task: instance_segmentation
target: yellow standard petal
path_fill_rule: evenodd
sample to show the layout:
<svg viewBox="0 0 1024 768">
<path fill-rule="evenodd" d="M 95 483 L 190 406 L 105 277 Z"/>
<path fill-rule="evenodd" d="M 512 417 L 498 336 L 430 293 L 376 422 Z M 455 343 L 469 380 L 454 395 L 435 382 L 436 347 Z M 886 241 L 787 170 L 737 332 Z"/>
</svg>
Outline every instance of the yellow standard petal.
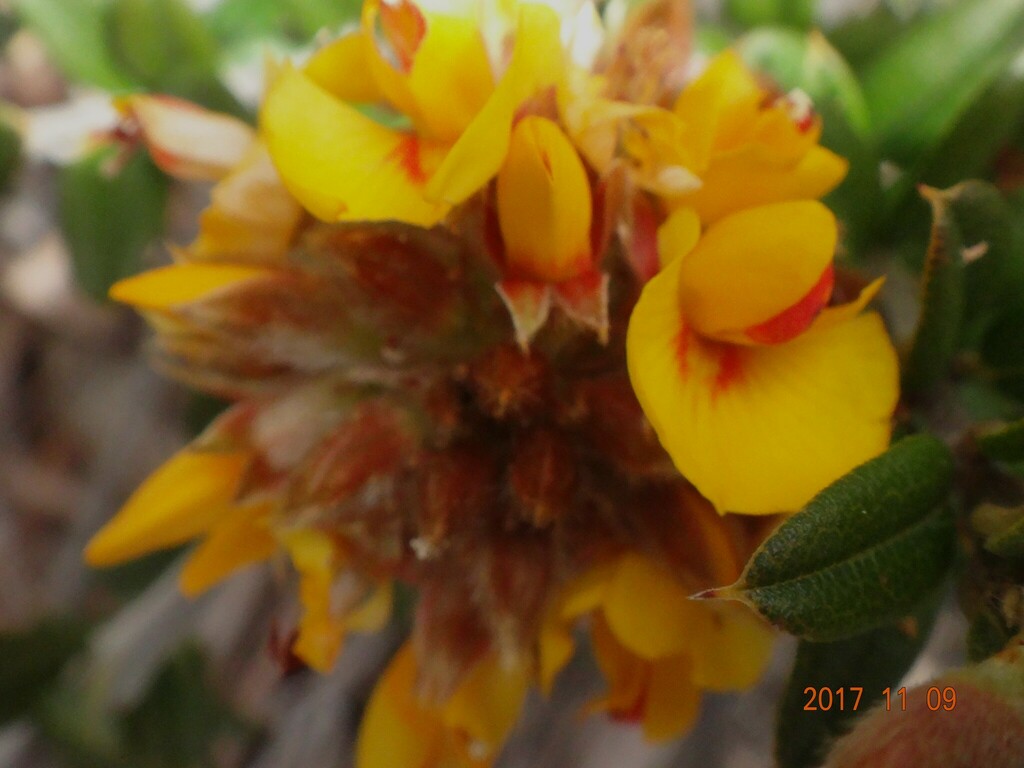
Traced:
<svg viewBox="0 0 1024 768">
<path fill-rule="evenodd" d="M 702 176 L 702 187 L 680 198 L 683 204 L 696 210 L 704 222 L 712 223 L 733 212 L 747 208 L 790 200 L 819 198 L 831 191 L 842 181 L 848 171 L 848 161 L 819 146 L 812 146 L 795 165 L 782 167 L 761 161 L 754 151 L 744 149 L 716 159 Z"/>
<path fill-rule="evenodd" d="M 898 397 L 897 358 L 880 318 L 870 313 L 847 321 L 815 327 L 789 342 L 770 346 L 739 346 L 707 341 L 696 335 L 684 320 L 678 293 L 679 272 L 686 259 L 675 261 L 647 284 L 630 320 L 627 338 L 627 359 L 631 380 L 645 413 L 677 467 L 718 510 L 757 514 L 797 510 L 823 487 L 886 448 L 890 434 L 890 419 Z"/>
<path fill-rule="evenodd" d="M 427 193 L 430 198 L 454 205 L 462 202 L 481 188 L 498 173 L 508 152 L 515 113 L 526 100 L 549 88 L 555 88 L 564 79 L 565 57 L 559 37 L 560 23 L 557 15 L 550 8 L 532 3 L 525 3 L 521 6 L 513 54 L 508 68 L 492 95 L 452 148 L 429 183 Z"/>
<path fill-rule="evenodd" d="M 186 101 L 166 96 L 129 96 L 121 102 L 121 108 L 137 120 L 144 140 L 155 163 L 168 174 L 185 180 L 217 180 L 225 175 L 240 162 L 255 141 L 255 131 L 239 119 L 207 110 Z"/>
<path fill-rule="evenodd" d="M 499 223 L 506 251 L 506 265 L 509 276 L 546 282 L 559 283 L 575 277 L 591 267 L 590 238 L 592 203 L 589 182 L 583 165 L 571 143 L 555 123 L 545 118 L 530 116 L 519 121 L 513 133 L 508 154 L 497 178 L 497 204 Z"/>
<path fill-rule="evenodd" d="M 778 343 L 794 337 L 806 329 L 830 298 L 833 278 L 831 265 L 837 238 L 836 218 L 826 207 L 815 201 L 798 201 L 754 208 L 731 215 L 709 228 L 694 249 L 681 260 L 679 298 L 687 322 L 701 335 L 720 340 L 741 343 Z"/>
<path fill-rule="evenodd" d="M 305 65 L 304 72 L 312 81 L 335 97 L 345 102 L 364 103 L 380 102 L 385 98 L 374 77 L 366 77 L 370 63 L 372 43 L 363 32 L 355 32 L 343 36 L 325 46 L 316 52 Z"/>
<path fill-rule="evenodd" d="M 384 127 L 333 96 L 304 74 L 292 68 L 285 68 L 271 85 L 261 112 L 261 124 L 270 154 L 288 190 L 312 213 L 325 221 L 372 220 L 396 220 L 428 227 L 438 222 L 447 213 L 447 206 L 427 202 L 423 197 L 424 186 L 443 156 L 444 147 L 409 134 Z"/>
<path fill-rule="evenodd" d="M 403 0 L 392 2 L 370 0 L 363 5 L 363 34 L 371 43 L 368 58 L 370 71 L 379 88 L 394 106 L 412 119 L 418 133 L 445 142 L 454 142 L 481 109 L 494 90 L 493 74 L 475 7 L 471 4 L 444 3 L 444 11 L 428 9 L 428 4 Z"/>
<path fill-rule="evenodd" d="M 248 455 L 240 453 L 201 453 L 186 449 L 174 456 L 147 479 L 135 492 L 109 523 L 95 535 L 86 548 L 85 555 L 87 562 L 95 566 L 110 566 L 161 549 L 181 544 L 209 531 L 225 519 L 231 510 L 240 479 L 249 459 Z"/>
<path fill-rule="evenodd" d="M 273 275 L 269 270 L 253 267 L 213 264 L 180 264 L 152 270 L 116 283 L 110 290 L 110 297 L 116 301 L 129 304 L 143 310 L 167 311 L 179 306 L 200 300 L 221 290 L 225 290 L 240 283 Z"/>
</svg>

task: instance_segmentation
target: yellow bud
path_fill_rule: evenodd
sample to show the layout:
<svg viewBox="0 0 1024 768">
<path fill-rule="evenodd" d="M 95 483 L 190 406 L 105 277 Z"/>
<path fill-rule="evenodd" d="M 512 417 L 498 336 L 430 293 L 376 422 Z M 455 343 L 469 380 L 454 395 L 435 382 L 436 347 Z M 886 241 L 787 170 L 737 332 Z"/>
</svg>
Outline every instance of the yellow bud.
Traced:
<svg viewBox="0 0 1024 768">
<path fill-rule="evenodd" d="M 509 276 L 552 283 L 559 283 L 576 277 L 591 267 L 590 232 L 592 209 L 590 186 L 584 166 L 569 140 L 555 123 L 545 118 L 530 116 L 519 121 L 514 130 L 507 156 L 497 178 L 497 204 L 500 229 L 505 243 Z"/>
</svg>

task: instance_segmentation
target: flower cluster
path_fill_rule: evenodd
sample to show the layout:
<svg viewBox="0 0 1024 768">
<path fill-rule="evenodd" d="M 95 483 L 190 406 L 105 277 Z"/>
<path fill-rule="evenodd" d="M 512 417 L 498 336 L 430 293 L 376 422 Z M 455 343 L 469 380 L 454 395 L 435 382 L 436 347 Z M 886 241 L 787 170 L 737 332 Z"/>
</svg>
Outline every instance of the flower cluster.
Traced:
<svg viewBox="0 0 1024 768">
<path fill-rule="evenodd" d="M 171 175 L 216 181 L 196 242 L 175 252 L 177 263 L 118 283 L 111 295 L 144 311 L 157 332 L 157 360 L 168 372 L 232 404 L 200 437 L 155 473 L 90 545 L 86 556 L 99 566 L 200 538 L 182 573 L 182 589 L 195 595 L 250 562 L 287 558 L 297 574 L 302 607 L 293 652 L 317 670 L 331 667 L 347 632 L 380 628 L 390 619 L 396 581 L 416 589 L 410 639 L 382 678 L 364 717 L 358 766 L 488 765 L 511 727 L 531 682 L 549 690 L 586 630 L 608 687 L 597 708 L 641 724 L 651 739 L 671 737 L 692 724 L 702 690 L 732 690 L 757 680 L 772 638 L 767 626 L 741 606 L 694 603 L 687 595 L 734 579 L 774 519 L 748 516 L 794 511 L 827 483 L 886 447 L 897 394 L 896 356 L 877 315 L 861 312 L 879 287 L 869 285 L 854 302 L 832 307 L 837 221 L 817 199 L 841 181 L 846 162 L 819 146 L 820 122 L 805 95 L 774 93 L 727 51 L 678 92 L 674 44 L 638 22 L 609 40 L 591 3 L 365 1 L 359 28 L 323 46 L 304 65 L 282 64 L 271 71 L 258 129 L 161 96 L 124 99 L 121 139 L 144 145 Z M 622 63 L 638 39 L 673 71 L 640 72 Z"/>
</svg>

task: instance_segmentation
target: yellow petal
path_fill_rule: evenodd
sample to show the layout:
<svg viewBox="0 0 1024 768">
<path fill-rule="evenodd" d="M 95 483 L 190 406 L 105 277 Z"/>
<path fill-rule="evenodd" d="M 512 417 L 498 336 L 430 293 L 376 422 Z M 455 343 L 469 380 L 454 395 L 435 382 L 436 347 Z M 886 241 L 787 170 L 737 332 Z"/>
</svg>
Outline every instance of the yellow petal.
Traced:
<svg viewBox="0 0 1024 768">
<path fill-rule="evenodd" d="M 691 252 L 700 239 L 701 229 L 700 219 L 692 209 L 682 208 L 673 212 L 659 228 L 657 234 L 657 242 L 659 262 L 663 268 L 670 262 Z"/>
<path fill-rule="evenodd" d="M 371 0 L 363 5 L 363 32 L 368 40 L 376 40 L 378 44 L 370 46 L 369 70 L 387 99 L 400 111 L 412 118 L 418 133 L 446 143 L 455 141 L 481 109 L 494 90 L 494 82 L 486 47 L 474 8 L 468 5 L 463 8 L 446 7 L 444 12 L 433 12 L 424 4 L 403 0 L 391 3 Z"/>
<path fill-rule="evenodd" d="M 354 610 L 346 616 L 345 625 L 348 630 L 362 632 L 375 632 L 384 628 L 391 616 L 394 593 L 393 583 L 387 582 L 373 591 L 368 598 Z"/>
<path fill-rule="evenodd" d="M 494 654 L 489 654 L 471 668 L 454 693 L 443 705 L 443 722 L 450 729 L 469 738 L 471 753 L 495 754 L 501 746 L 518 718 L 528 687 L 528 680 L 525 670 L 517 666 L 505 667 Z"/>
<path fill-rule="evenodd" d="M 564 77 L 565 56 L 559 38 L 559 18 L 550 8 L 525 2 L 521 7 L 514 51 L 508 68 L 492 95 L 449 152 L 428 185 L 427 193 L 430 198 L 453 204 L 461 203 L 482 187 L 499 171 L 508 151 L 515 112 L 525 101 L 546 88 L 554 88 Z"/>
<path fill-rule="evenodd" d="M 560 592 L 549 606 L 542 624 L 538 643 L 539 647 L 540 667 L 539 678 L 542 691 L 550 693 L 555 677 L 571 658 L 575 648 L 572 629 L 575 620 L 597 609 L 603 602 L 617 567 L 617 561 L 610 561 L 592 568 L 563 586 Z"/>
<path fill-rule="evenodd" d="M 249 280 L 270 276 L 272 272 L 261 268 L 214 264 L 180 264 L 152 270 L 116 283 L 110 290 L 111 299 L 145 310 L 164 311 L 205 298 L 209 295 Z"/>
<path fill-rule="evenodd" d="M 242 567 L 267 560 L 277 551 L 277 541 L 260 521 L 268 514 L 269 508 L 265 506 L 239 508 L 232 510 L 226 518 L 216 526 L 190 556 L 180 575 L 180 586 L 183 593 L 189 596 L 197 596 L 215 585 Z"/>
<path fill-rule="evenodd" d="M 592 210 L 591 192 L 585 169 L 575 150 L 557 125 L 546 118 L 531 116 L 519 121 L 513 133 L 508 154 L 497 178 L 497 205 L 499 222 L 506 251 L 506 266 L 511 277 L 558 283 L 577 276 L 591 266 L 590 233 Z"/>
<path fill-rule="evenodd" d="M 370 699 L 361 723 L 357 744 L 355 762 L 356 768 L 432 768 L 438 764 L 430 758 L 439 756 L 443 748 L 444 729 L 439 714 L 423 707 L 416 697 L 417 664 L 411 644 L 407 642 L 397 653 L 380 679 Z"/>
<path fill-rule="evenodd" d="M 621 558 L 605 598 L 604 613 L 609 627 L 619 641 L 632 652 L 645 659 L 650 660 L 683 652 L 689 647 L 694 629 L 693 616 L 699 606 L 688 598 L 688 594 L 669 572 L 646 557 L 631 553 Z"/>
<path fill-rule="evenodd" d="M 881 276 L 865 287 L 854 301 L 841 305 L 827 308 L 817 317 L 812 325 L 812 329 L 820 329 L 844 323 L 859 315 L 880 291 L 885 282 L 885 278 Z"/>
<path fill-rule="evenodd" d="M 326 221 L 347 220 L 396 220 L 424 226 L 436 224 L 447 212 L 446 206 L 426 202 L 422 196 L 423 187 L 443 155 L 443 147 L 382 126 L 331 95 L 300 72 L 287 67 L 270 86 L 261 114 L 261 124 L 270 153 L 288 190 L 313 214 Z"/>
<path fill-rule="evenodd" d="M 654 742 L 664 741 L 683 734 L 693 726 L 699 712 L 700 692 L 693 678 L 693 665 L 689 656 L 680 655 L 663 658 L 651 663 L 650 683 L 647 690 L 643 718 L 643 731 L 647 739 Z"/>
<path fill-rule="evenodd" d="M 635 722 L 643 718 L 651 669 L 650 663 L 630 652 L 618 639 L 601 614 L 591 622 L 591 643 L 597 663 L 607 684 L 607 691 L 605 696 L 594 701 L 588 709 L 592 711 L 606 711 L 615 718 L 629 722 Z"/>
<path fill-rule="evenodd" d="M 677 467 L 718 510 L 757 514 L 797 510 L 818 491 L 857 465 L 881 452 L 889 442 L 891 416 L 898 397 L 897 359 L 880 318 L 870 313 L 836 325 L 811 329 L 789 343 L 759 347 L 740 347 L 703 341 L 684 324 L 676 286 L 683 259 L 672 263 L 647 284 L 630 320 L 626 353 L 631 380 L 645 413 Z"/>
<path fill-rule="evenodd" d="M 790 200 L 819 198 L 834 189 L 846 175 L 848 164 L 846 160 L 819 146 L 812 146 L 795 165 L 781 165 L 756 158 L 757 150 L 743 150 L 713 159 L 702 177 L 702 187 L 678 198 L 679 203 L 694 208 L 706 224 L 712 223 L 731 213 L 747 208 Z"/>
<path fill-rule="evenodd" d="M 831 264 L 837 239 L 837 228 L 834 216 L 826 207 L 815 201 L 797 201 L 745 210 L 727 217 L 708 229 L 692 252 L 681 261 L 679 295 L 685 316 L 694 329 L 703 336 L 734 342 L 776 343 L 787 340 L 805 330 L 828 301 L 832 286 Z"/>
<path fill-rule="evenodd" d="M 345 35 L 328 44 L 316 52 L 305 65 L 304 72 L 316 84 L 335 97 L 345 102 L 366 103 L 382 101 L 384 97 L 374 78 L 367 76 L 371 53 L 368 47 L 372 45 L 364 33 L 357 32 Z"/>
<path fill-rule="evenodd" d="M 231 453 L 200 453 L 184 449 L 164 464 L 141 485 L 109 523 L 95 535 L 85 549 L 86 561 L 95 566 L 110 566 L 160 549 L 178 545 L 209 531 L 224 519 L 230 511 L 239 482 L 248 460 L 247 454 Z"/>
<path fill-rule="evenodd" d="M 201 214 L 199 236 L 188 248 L 187 256 L 190 260 L 277 264 L 282 263 L 291 243 L 302 214 L 301 207 L 288 192 L 280 178 L 264 145 L 259 142 L 235 169 L 213 188 L 211 205 Z"/>
<path fill-rule="evenodd" d="M 337 569 L 336 550 L 332 540 L 327 535 L 312 529 L 301 529 L 284 536 L 284 542 L 299 577 L 299 595 L 303 608 L 303 613 L 298 626 L 298 635 L 292 651 L 315 670 L 326 672 L 332 668 L 343 641 L 345 633 L 344 617 L 334 611 L 332 589 Z"/>
<path fill-rule="evenodd" d="M 695 634 L 689 653 L 692 663 L 691 678 L 695 684 L 704 689 L 716 691 L 740 690 L 752 686 L 762 675 L 766 667 L 774 640 L 774 632 L 769 626 L 744 605 L 717 601 L 695 603 L 706 614 L 698 629 L 694 628 Z"/>
<path fill-rule="evenodd" d="M 686 125 L 687 143 L 694 148 L 694 155 L 697 161 L 695 170 L 702 171 L 715 153 L 727 150 L 745 139 L 748 135 L 764 96 L 762 89 L 736 53 L 730 49 L 713 59 L 702 74 L 682 91 L 673 109 Z"/>
<path fill-rule="evenodd" d="M 240 162 L 255 141 L 255 133 L 252 128 L 236 118 L 210 111 L 174 97 L 139 95 L 123 99 L 122 108 L 137 119 L 144 139 L 155 163 L 164 171 L 178 178 L 189 180 L 215 180 L 221 178 Z"/>
</svg>

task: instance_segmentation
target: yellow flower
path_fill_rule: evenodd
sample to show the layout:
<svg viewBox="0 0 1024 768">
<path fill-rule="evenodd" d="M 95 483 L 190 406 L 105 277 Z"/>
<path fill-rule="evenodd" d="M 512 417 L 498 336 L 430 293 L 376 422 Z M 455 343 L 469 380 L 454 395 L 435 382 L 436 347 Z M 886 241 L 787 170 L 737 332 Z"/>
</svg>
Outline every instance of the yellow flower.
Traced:
<svg viewBox="0 0 1024 768">
<path fill-rule="evenodd" d="M 848 164 L 845 160 L 818 145 L 822 122 L 814 113 L 809 99 L 799 92 L 784 96 L 774 95 L 760 85 L 735 52 L 728 51 L 713 59 L 702 75 L 684 89 L 675 104 L 674 111 L 684 124 L 684 142 L 692 152 L 692 171 L 702 180 L 699 188 L 676 197 L 673 203 L 694 209 L 706 225 L 740 209 L 788 200 L 818 198 L 833 189 L 845 176 Z"/>
<path fill-rule="evenodd" d="M 825 310 L 832 291 L 831 258 L 837 236 L 834 216 L 816 201 L 795 201 L 752 208 L 723 218 L 702 233 L 695 213 L 684 209 L 674 213 L 659 231 L 659 252 L 665 268 L 646 285 L 629 323 L 627 350 L 630 375 L 641 405 L 677 467 L 719 510 L 759 514 L 798 509 L 821 488 L 886 447 L 898 392 L 897 358 L 879 317 L 872 313 L 856 316 L 878 289 L 880 280 L 868 288 L 854 304 Z"/>
<path fill-rule="evenodd" d="M 683 573 L 681 582 L 666 567 L 639 553 L 627 552 L 589 571 L 566 586 L 545 621 L 540 640 L 541 682 L 546 689 L 573 652 L 572 624 L 589 615 L 591 641 L 608 690 L 591 708 L 623 720 L 642 723 L 646 737 L 660 741 L 683 733 L 694 723 L 702 691 L 725 691 L 749 687 L 760 677 L 772 645 L 772 631 L 744 606 L 730 603 L 715 604 L 691 601 L 687 595 L 705 580 L 696 580 L 693 573 Z M 704 539 L 702 556 L 714 557 L 713 572 L 719 579 L 733 580 L 740 570 L 737 555 L 717 515 L 691 506 L 690 511 L 699 518 L 696 533 Z"/>
<path fill-rule="evenodd" d="M 290 191 L 310 211 L 323 220 L 397 220 L 427 226 L 440 222 L 451 206 L 465 200 L 496 175 L 507 154 L 515 115 L 525 102 L 556 86 L 565 66 L 557 15 L 546 6 L 521 4 L 514 49 L 506 70 L 496 86 L 482 32 L 468 9 L 460 13 L 432 12 L 408 0 L 392 4 L 372 0 L 364 5 L 361 30 L 322 49 L 301 71 L 286 65 L 271 84 L 261 112 L 261 126 L 276 165 Z M 409 119 L 410 129 L 389 127 L 364 115 L 356 103 L 384 103 Z"/>
<path fill-rule="evenodd" d="M 497 752 L 518 716 L 527 688 L 527 676 L 521 668 L 504 668 L 493 655 L 487 655 L 474 665 L 451 696 L 437 704 L 418 694 L 418 663 L 412 645 L 407 643 L 398 652 L 380 680 L 369 702 L 360 730 L 355 766 L 359 768 L 484 768 L 491 765 Z"/>
</svg>

